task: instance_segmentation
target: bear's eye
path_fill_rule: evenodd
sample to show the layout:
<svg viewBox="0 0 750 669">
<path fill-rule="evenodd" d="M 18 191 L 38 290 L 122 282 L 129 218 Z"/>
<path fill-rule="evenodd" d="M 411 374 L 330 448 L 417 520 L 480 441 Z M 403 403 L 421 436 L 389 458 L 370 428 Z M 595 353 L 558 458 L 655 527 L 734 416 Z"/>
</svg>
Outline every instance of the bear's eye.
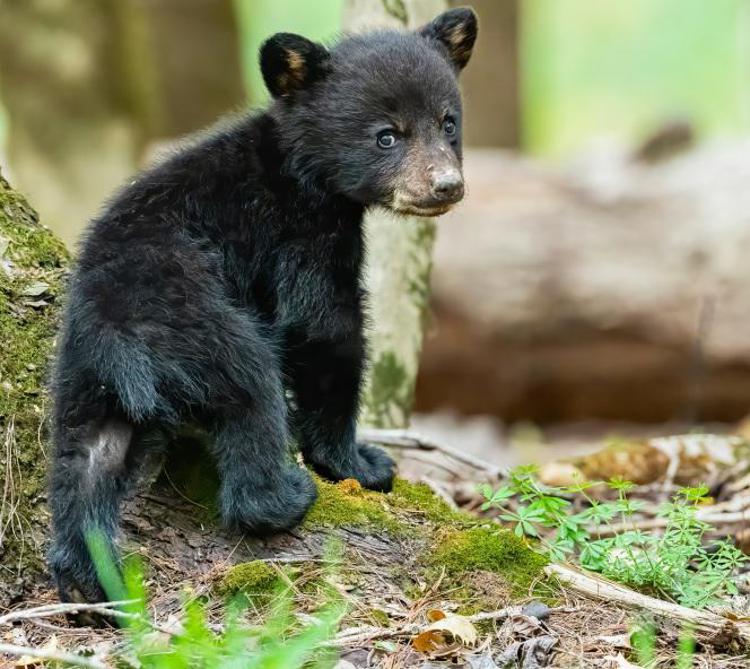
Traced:
<svg viewBox="0 0 750 669">
<path fill-rule="evenodd" d="M 379 147 L 385 149 L 389 149 L 393 147 L 396 143 L 396 137 L 392 130 L 384 130 L 379 132 L 377 136 L 377 143 Z"/>
<path fill-rule="evenodd" d="M 452 117 L 447 117 L 443 122 L 443 130 L 447 136 L 451 136 L 455 135 L 457 130 L 455 122 Z"/>
</svg>

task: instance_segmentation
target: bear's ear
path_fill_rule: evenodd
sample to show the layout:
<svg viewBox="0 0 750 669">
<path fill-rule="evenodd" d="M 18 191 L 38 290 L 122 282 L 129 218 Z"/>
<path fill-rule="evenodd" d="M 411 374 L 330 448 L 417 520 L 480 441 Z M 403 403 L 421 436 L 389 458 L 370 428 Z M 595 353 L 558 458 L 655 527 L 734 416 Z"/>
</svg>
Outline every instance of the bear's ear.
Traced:
<svg viewBox="0 0 750 669">
<path fill-rule="evenodd" d="M 288 96 L 307 87 L 327 74 L 329 67 L 329 53 L 326 48 L 299 35 L 288 33 L 278 33 L 269 38 L 260 48 L 260 66 L 266 86 L 274 97 Z"/>
<path fill-rule="evenodd" d="M 470 8 L 462 7 L 449 10 L 439 15 L 431 22 L 419 29 L 417 33 L 423 37 L 437 42 L 445 48 L 451 62 L 460 70 L 464 68 L 470 59 L 478 30 L 476 13 Z"/>
</svg>

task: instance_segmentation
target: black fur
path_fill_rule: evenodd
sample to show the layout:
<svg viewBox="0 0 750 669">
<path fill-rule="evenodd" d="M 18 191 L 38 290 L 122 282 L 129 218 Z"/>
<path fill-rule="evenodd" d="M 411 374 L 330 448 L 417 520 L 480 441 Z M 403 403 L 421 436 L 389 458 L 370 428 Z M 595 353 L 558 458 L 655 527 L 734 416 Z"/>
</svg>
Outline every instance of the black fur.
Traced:
<svg viewBox="0 0 750 669">
<path fill-rule="evenodd" d="M 354 442 L 358 397 L 365 353 L 360 272 L 363 255 L 362 218 L 365 207 L 378 204 L 425 214 L 440 213 L 460 198 L 460 104 L 454 56 L 441 39 L 443 25 L 463 25 L 472 42 L 477 30 L 473 13 L 455 9 L 418 33 L 385 32 L 346 38 L 329 51 L 299 36 L 280 34 L 268 41 L 261 50 L 263 73 L 275 100 L 267 111 L 228 123 L 136 178 L 119 193 L 86 232 L 69 289 L 54 382 L 56 446 L 50 493 L 55 538 L 49 559 L 63 599 L 99 599 L 103 596 L 85 545 L 85 534 L 98 530 L 114 551 L 119 503 L 154 442 L 190 421 L 209 431 L 221 480 L 221 509 L 225 522 L 258 534 L 294 527 L 316 498 L 311 476 L 288 455 L 289 435 L 295 434 L 306 464 L 330 479 L 356 478 L 367 488 L 388 491 L 392 482 L 394 463 L 382 450 Z M 384 131 L 394 133 L 394 145 L 384 148 L 378 144 Z M 435 184 L 448 174 L 455 180 L 449 191 Z M 294 409 L 289 414 L 284 391 L 293 393 Z"/>
</svg>

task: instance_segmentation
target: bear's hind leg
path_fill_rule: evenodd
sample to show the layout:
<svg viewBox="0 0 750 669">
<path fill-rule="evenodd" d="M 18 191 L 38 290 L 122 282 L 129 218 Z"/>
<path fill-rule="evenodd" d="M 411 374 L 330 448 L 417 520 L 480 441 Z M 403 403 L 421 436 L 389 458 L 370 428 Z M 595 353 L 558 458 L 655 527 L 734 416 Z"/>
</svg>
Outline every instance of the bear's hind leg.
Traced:
<svg viewBox="0 0 750 669">
<path fill-rule="evenodd" d="M 76 427 L 59 426 L 57 437 L 56 452 L 51 480 L 49 502 L 52 514 L 54 538 L 49 558 L 51 570 L 57 584 L 62 601 L 93 602 L 106 600 L 106 594 L 100 585 L 87 543 L 93 540 L 99 541 L 116 561 L 114 541 L 118 526 L 120 502 L 126 490 L 127 478 L 126 456 L 133 434 L 133 427 L 121 418 L 104 418 Z"/>
</svg>

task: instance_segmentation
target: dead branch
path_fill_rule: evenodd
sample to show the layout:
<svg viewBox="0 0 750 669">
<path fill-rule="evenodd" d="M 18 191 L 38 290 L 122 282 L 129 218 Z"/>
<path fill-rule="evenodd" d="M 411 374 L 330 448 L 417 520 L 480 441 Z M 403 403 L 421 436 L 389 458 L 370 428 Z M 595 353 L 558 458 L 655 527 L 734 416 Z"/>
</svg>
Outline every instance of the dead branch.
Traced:
<svg viewBox="0 0 750 669">
<path fill-rule="evenodd" d="M 117 610 L 118 606 L 134 603 L 137 600 L 123 600 L 91 604 L 77 603 L 61 603 L 41 606 L 28 609 L 13 611 L 0 617 L 0 625 L 7 625 L 22 620 L 44 618 L 64 614 L 73 614 L 83 612 L 91 612 L 101 615 L 128 618 L 137 618 L 137 615 Z"/>
<path fill-rule="evenodd" d="M 439 452 L 456 461 L 482 472 L 489 474 L 492 478 L 499 479 L 507 475 L 507 470 L 468 453 L 462 452 L 426 436 L 410 430 L 400 429 L 387 429 L 359 428 L 357 432 L 358 439 L 396 448 L 426 451 Z"/>
<path fill-rule="evenodd" d="M 0 643 L 0 655 L 23 657 L 27 656 L 43 660 L 48 660 L 90 669 L 107 669 L 107 665 L 95 657 L 91 657 L 44 648 L 22 646 Z"/>
<path fill-rule="evenodd" d="M 661 617 L 688 623 L 701 635 L 701 641 L 716 646 L 725 646 L 728 641 L 737 640 L 745 648 L 750 647 L 750 623 L 732 620 L 710 612 L 693 609 L 638 593 L 624 586 L 607 580 L 597 575 L 587 572 L 583 572 L 569 565 L 551 564 L 545 568 L 546 575 L 555 577 L 563 584 L 578 592 L 588 596 L 627 607 L 642 610 Z"/>
</svg>

